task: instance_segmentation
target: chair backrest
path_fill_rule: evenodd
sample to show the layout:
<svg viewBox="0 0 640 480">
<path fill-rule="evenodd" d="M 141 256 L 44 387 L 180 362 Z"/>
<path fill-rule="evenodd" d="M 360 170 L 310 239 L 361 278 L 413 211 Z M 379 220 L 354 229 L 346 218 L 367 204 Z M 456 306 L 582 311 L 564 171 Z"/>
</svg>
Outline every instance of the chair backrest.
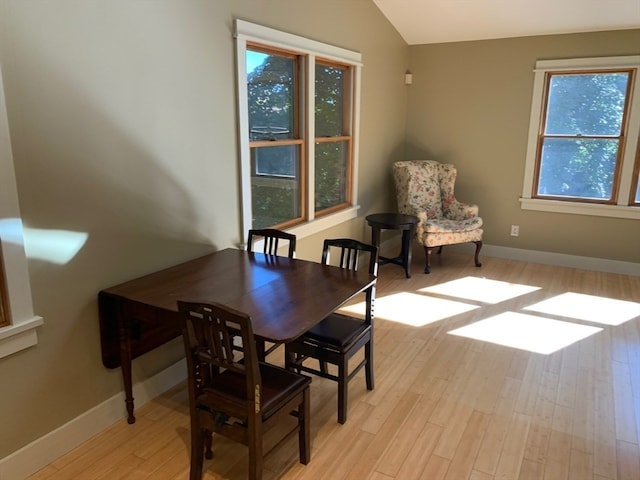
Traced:
<svg viewBox="0 0 640 480">
<path fill-rule="evenodd" d="M 333 247 L 340 250 L 340 256 L 338 264 L 339 267 L 355 271 L 358 269 L 359 259 L 361 252 L 369 252 L 369 273 L 376 275 L 378 264 L 378 250 L 376 246 L 361 242 L 353 239 L 345 238 L 339 238 L 337 239 L 325 239 L 323 244 L 322 261 L 323 264 L 330 264 L 330 252 Z"/>
<path fill-rule="evenodd" d="M 254 340 L 250 317 L 243 313 L 217 303 L 197 303 L 178 301 L 178 308 L 183 318 L 183 335 L 187 360 L 190 403 L 193 407 L 196 398 L 213 377 L 223 370 L 229 370 L 246 378 L 246 399 L 249 405 L 255 405 L 255 413 L 260 412 L 260 400 L 261 382 L 256 345 Z M 242 338 L 243 354 L 242 359 L 234 357 L 233 338 L 239 333 Z M 245 392 L 233 392 L 237 394 Z"/>
<path fill-rule="evenodd" d="M 430 160 L 413 160 L 411 161 L 401 161 L 393 163 L 393 173 L 396 190 L 396 194 L 399 213 L 415 215 L 419 212 L 426 211 L 428 219 L 443 218 L 447 203 L 451 199 L 456 200 L 453 194 L 456 170 L 452 164 L 443 164 Z"/>
<path fill-rule="evenodd" d="M 271 255 L 277 255 L 280 240 L 288 241 L 289 245 L 288 252 L 288 257 L 293 258 L 295 254 L 296 242 L 296 235 L 275 229 L 250 229 L 248 233 L 247 246 L 247 251 L 252 251 L 253 247 L 254 237 L 264 237 L 263 253 Z"/>
</svg>

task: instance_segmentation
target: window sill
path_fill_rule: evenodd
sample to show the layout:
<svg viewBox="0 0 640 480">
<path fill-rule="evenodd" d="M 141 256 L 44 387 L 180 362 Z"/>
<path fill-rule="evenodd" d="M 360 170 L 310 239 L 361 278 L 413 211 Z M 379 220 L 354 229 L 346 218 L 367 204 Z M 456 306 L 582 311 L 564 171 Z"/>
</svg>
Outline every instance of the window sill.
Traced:
<svg viewBox="0 0 640 480">
<path fill-rule="evenodd" d="M 552 200 L 547 200 L 520 198 L 521 208 L 525 210 L 532 210 L 549 212 L 596 216 L 631 219 L 640 219 L 640 207 L 613 205 L 590 204 L 575 202 L 567 202 Z"/>
<path fill-rule="evenodd" d="M 357 217 L 359 206 L 356 206 L 325 216 L 313 220 L 313 221 L 287 229 L 287 232 L 294 234 L 299 238 L 301 238 L 315 234 Z"/>
<path fill-rule="evenodd" d="M 37 344 L 37 337 L 36 328 L 42 325 L 43 321 L 42 317 L 36 316 L 31 319 L 12 325 L 6 327 L 0 328 L 0 358 L 5 357 L 24 349 L 28 348 Z"/>
</svg>

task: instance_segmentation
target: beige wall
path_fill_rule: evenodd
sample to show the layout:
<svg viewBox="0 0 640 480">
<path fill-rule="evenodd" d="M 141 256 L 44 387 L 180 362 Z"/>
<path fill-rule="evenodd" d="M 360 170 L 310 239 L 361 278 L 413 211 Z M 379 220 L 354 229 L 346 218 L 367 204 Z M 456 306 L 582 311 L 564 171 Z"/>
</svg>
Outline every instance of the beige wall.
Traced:
<svg viewBox="0 0 640 480">
<path fill-rule="evenodd" d="M 407 126 L 407 158 L 425 158 L 454 163 L 458 168 L 457 195 L 460 200 L 478 203 L 485 225 L 485 244 L 640 263 L 640 221 L 634 220 L 526 211 L 520 208 L 519 198 L 522 188 L 533 82 L 533 70 L 536 60 L 598 56 L 640 55 L 640 30 L 623 31 L 578 34 L 416 46 L 410 46 L 410 67 L 414 75 L 414 84 L 409 88 Z M 520 225 L 520 237 L 511 237 L 509 233 L 511 224 Z"/>
<path fill-rule="evenodd" d="M 240 18 L 363 53 L 360 189 L 360 218 L 330 230 L 326 235 L 368 235 L 362 216 L 394 205 L 388 181 L 388 159 L 399 156 L 404 139 L 406 92 L 403 79 L 409 57 L 406 44 L 370 1 L 228 0 L 89 1 L 0 0 L 0 54 L 21 211 L 26 227 L 87 232 L 88 242 L 70 263 L 62 265 L 30 258 L 29 265 L 36 313 L 44 317 L 37 346 L 0 360 L 0 459 L 118 393 L 122 389 L 120 372 L 107 370 L 101 364 L 96 298 L 100 289 L 210 251 L 234 245 L 240 238 L 239 191 L 234 68 L 233 18 Z M 181 343 L 176 341 L 134 362 L 134 381 L 145 380 L 183 356 Z M 298 255 L 303 258 L 318 259 L 321 235 L 301 240 Z"/>
</svg>

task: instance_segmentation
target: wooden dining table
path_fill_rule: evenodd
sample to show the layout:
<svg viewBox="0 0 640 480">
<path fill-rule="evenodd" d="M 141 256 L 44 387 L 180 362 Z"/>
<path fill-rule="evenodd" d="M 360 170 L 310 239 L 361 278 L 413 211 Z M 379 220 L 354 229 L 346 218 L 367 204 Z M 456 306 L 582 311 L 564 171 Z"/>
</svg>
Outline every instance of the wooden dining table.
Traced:
<svg viewBox="0 0 640 480">
<path fill-rule="evenodd" d="M 102 290 L 98 293 L 98 299 L 102 360 L 107 368 L 121 368 L 124 385 L 128 423 L 135 423 L 132 381 L 132 360 L 181 335 L 182 320 L 177 309 L 177 300 L 197 302 L 217 302 L 249 314 L 256 339 L 281 344 L 297 338 L 360 293 L 366 292 L 366 315 L 372 316 L 372 305 L 375 294 L 376 277 L 364 270 L 356 272 L 310 261 L 270 255 L 229 248 Z"/>
</svg>

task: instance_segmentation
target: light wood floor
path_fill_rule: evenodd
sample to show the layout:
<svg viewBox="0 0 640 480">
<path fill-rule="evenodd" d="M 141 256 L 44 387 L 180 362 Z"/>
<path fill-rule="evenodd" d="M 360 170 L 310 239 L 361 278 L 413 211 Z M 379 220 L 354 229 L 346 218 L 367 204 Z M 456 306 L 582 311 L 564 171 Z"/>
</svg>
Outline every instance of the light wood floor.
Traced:
<svg viewBox="0 0 640 480">
<path fill-rule="evenodd" d="M 640 480 L 640 306 L 631 304 L 631 319 L 622 324 L 615 304 L 590 306 L 588 297 L 570 298 L 571 311 L 585 311 L 606 324 L 568 317 L 566 313 L 535 313 L 525 307 L 570 292 L 620 300 L 640 302 L 640 278 L 483 257 L 483 268 L 474 268 L 471 256 L 445 251 L 439 261 L 436 257 L 430 276 L 422 274 L 422 255 L 416 255 L 412 279 L 405 279 L 401 268 L 390 264 L 381 267 L 377 292 L 375 338 L 375 391 L 367 392 L 362 374 L 350 382 L 348 422 L 342 426 L 336 422 L 336 384 L 314 376 L 312 387 L 312 460 L 306 467 L 298 463 L 295 438 L 276 451 L 266 461 L 265 479 L 478 480 L 566 480 Z M 183 383 L 138 410 L 135 426 L 121 421 L 32 476 L 29 480 L 86 479 L 188 479 L 189 430 L 186 389 Z M 520 341 L 543 339 L 542 346 L 564 337 L 546 327 L 597 327 L 602 330 L 548 355 L 450 334 L 451 330 L 498 316 L 516 326 Z M 217 437 L 214 441 L 216 457 L 206 463 L 204 479 L 242 479 L 246 477 L 246 448 Z M 493 298 L 499 293 L 517 290 L 520 286 L 539 287 L 511 298 Z M 530 318 L 504 312 L 538 316 L 532 332 L 519 322 Z M 463 283 L 447 294 L 433 290 L 456 280 Z M 395 294 L 406 308 L 390 306 Z M 279 350 L 268 358 L 274 362 L 283 362 Z M 388 319 L 385 315 L 414 323 L 409 325 Z M 466 294 L 480 295 L 475 299 L 464 298 Z"/>
</svg>

